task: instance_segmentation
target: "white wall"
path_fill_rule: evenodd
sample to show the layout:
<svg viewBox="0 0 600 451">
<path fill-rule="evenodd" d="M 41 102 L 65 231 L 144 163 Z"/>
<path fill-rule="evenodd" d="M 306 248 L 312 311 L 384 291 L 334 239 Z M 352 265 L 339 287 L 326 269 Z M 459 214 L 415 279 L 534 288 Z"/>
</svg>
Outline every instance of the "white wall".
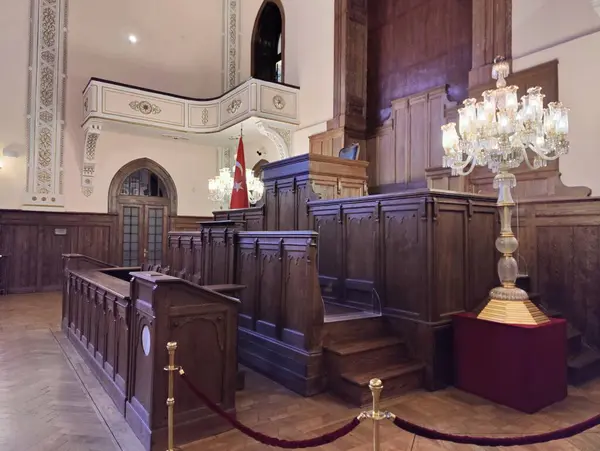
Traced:
<svg viewBox="0 0 600 451">
<path fill-rule="evenodd" d="M 26 125 L 28 69 L 29 19 L 29 1 L 9 1 L 2 4 L 0 16 L 0 60 L 2 64 L 0 71 L 0 151 L 9 144 L 16 143 L 24 146 L 26 142 Z M 20 208 L 26 183 L 26 160 L 24 156 L 20 158 L 3 158 L 4 169 L 0 169 L 0 208 Z"/>
<path fill-rule="evenodd" d="M 285 18 L 285 40 L 284 83 L 300 86 L 300 126 L 293 136 L 293 153 L 297 155 L 309 152 L 309 136 L 326 130 L 326 122 L 333 117 L 334 37 L 334 0 L 282 0 Z M 251 46 L 253 27 L 263 0 L 242 0 L 241 5 L 241 53 L 240 64 L 241 81 L 251 76 Z"/>
<path fill-rule="evenodd" d="M 64 183 L 65 207 L 66 211 L 107 212 L 108 185 L 116 171 L 131 160 L 142 157 L 152 158 L 170 173 L 178 189 L 178 213 L 182 215 L 209 215 L 213 208 L 207 197 L 207 179 L 217 172 L 216 149 L 159 138 L 148 138 L 131 135 L 102 133 L 97 148 L 97 169 L 94 193 L 86 198 L 81 191 L 81 168 L 84 134 L 81 128 L 82 112 L 82 92 L 91 77 L 97 77 L 157 90 L 195 97 L 212 97 L 222 93 L 222 0 L 177 0 L 177 6 L 161 0 L 104 0 L 100 2 L 89 0 L 69 1 L 67 61 L 67 77 L 64 146 Z M 25 121 L 27 104 L 29 21 L 29 0 L 3 2 L 0 18 L 0 56 L 3 63 L 0 72 L 0 147 L 11 143 L 26 144 Z M 0 170 L 0 208 L 21 208 L 26 176 L 26 157 L 3 159 L 4 169 Z M 127 40 L 130 33 L 139 37 L 135 46 Z"/>
<path fill-rule="evenodd" d="M 570 110 L 570 153 L 560 159 L 559 165 L 564 184 L 568 186 L 586 186 L 592 188 L 592 195 L 600 195 L 600 178 L 597 174 L 597 169 L 600 165 L 600 125 L 596 106 L 600 104 L 600 89 L 597 82 L 600 64 L 600 30 L 600 20 L 589 0 L 513 0 L 513 70 L 518 71 L 558 58 L 559 98 Z M 545 49 L 540 51 L 532 51 L 538 48 Z"/>
</svg>

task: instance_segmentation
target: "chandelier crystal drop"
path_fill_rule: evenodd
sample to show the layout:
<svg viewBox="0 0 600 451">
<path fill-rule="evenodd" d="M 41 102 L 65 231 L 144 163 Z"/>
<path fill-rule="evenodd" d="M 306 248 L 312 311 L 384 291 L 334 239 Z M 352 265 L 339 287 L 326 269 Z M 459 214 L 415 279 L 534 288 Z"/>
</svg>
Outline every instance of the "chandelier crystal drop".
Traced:
<svg viewBox="0 0 600 451">
<path fill-rule="evenodd" d="M 495 173 L 519 167 L 523 161 L 532 169 L 537 169 L 567 153 L 569 149 L 568 134 L 568 109 L 559 102 L 551 102 L 545 109 L 543 102 L 544 96 L 540 87 L 531 87 L 519 102 L 517 92 L 518 86 L 507 86 L 506 78 L 509 74 L 509 63 L 501 57 L 497 57 L 494 62 L 491 76 L 497 80 L 496 89 L 483 91 L 481 102 L 473 98 L 465 100 L 462 108 L 458 109 L 459 119 L 458 131 L 454 122 L 442 126 L 443 135 L 442 140 L 445 153 L 443 165 L 452 169 L 454 175 L 468 175 L 477 166 L 486 166 Z M 533 151 L 533 164 L 530 160 L 527 150 Z"/>
<path fill-rule="evenodd" d="M 208 198 L 212 201 L 218 203 L 221 209 L 228 209 L 234 183 L 233 175 L 236 168 L 222 168 L 217 176 L 209 179 L 208 184 L 209 193 Z M 262 181 L 253 174 L 252 170 L 246 168 L 246 180 L 248 191 L 249 203 L 252 205 L 256 204 L 262 197 L 264 193 L 264 185 Z"/>
<path fill-rule="evenodd" d="M 506 80 L 510 70 L 509 63 L 502 57 L 497 57 L 492 68 L 492 77 L 497 80 L 496 89 L 483 91 L 481 102 L 473 98 L 463 101 L 463 107 L 458 110 L 459 122 L 458 131 L 455 122 L 442 126 L 442 143 L 444 150 L 443 165 L 452 169 L 453 175 L 468 175 L 478 166 L 486 166 L 495 174 L 493 187 L 499 191 L 497 204 L 500 209 L 501 230 L 495 244 L 501 256 L 497 268 L 501 286 L 490 290 L 489 302 L 479 314 L 478 318 L 502 323 L 531 325 L 547 323 L 549 319 L 528 299 L 528 293 L 516 286 L 519 274 L 517 260 L 512 256 L 518 247 L 518 241 L 512 230 L 512 210 L 515 205 L 511 191 L 516 185 L 516 176 L 509 171 L 518 167 L 524 162 L 533 170 L 546 165 L 548 161 L 555 160 L 569 152 L 568 131 L 568 109 L 559 102 L 551 102 L 544 109 L 544 96 L 540 87 L 529 88 L 526 95 L 518 99 L 518 86 L 507 86 Z M 529 152 L 534 156 L 531 163 Z"/>
</svg>

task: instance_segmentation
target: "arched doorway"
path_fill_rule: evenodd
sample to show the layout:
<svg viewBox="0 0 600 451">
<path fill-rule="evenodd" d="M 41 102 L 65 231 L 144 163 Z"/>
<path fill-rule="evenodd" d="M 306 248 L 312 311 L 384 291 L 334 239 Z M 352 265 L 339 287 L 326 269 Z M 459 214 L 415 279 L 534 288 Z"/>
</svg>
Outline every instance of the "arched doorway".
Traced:
<svg viewBox="0 0 600 451">
<path fill-rule="evenodd" d="M 285 24 L 283 8 L 280 0 L 265 0 L 258 13 L 253 30 L 252 43 L 252 76 L 259 79 L 274 82 L 283 83 L 284 79 L 285 29 Z"/>
<path fill-rule="evenodd" d="M 119 220 L 118 252 L 121 264 L 125 266 L 139 266 L 143 263 L 154 265 L 161 265 L 166 255 L 168 219 L 170 215 L 176 215 L 177 201 L 177 195 L 174 183 L 167 171 L 155 162 L 146 158 L 142 158 L 131 162 L 122 167 L 114 176 L 109 189 L 109 212 L 118 214 Z"/>
</svg>

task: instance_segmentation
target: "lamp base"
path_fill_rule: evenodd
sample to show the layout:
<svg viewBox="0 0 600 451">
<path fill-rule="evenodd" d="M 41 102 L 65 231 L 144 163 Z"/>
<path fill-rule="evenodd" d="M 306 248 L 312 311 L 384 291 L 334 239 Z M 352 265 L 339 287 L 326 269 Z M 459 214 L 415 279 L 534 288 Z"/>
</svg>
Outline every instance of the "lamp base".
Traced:
<svg viewBox="0 0 600 451">
<path fill-rule="evenodd" d="M 538 325 L 550 322 L 549 318 L 534 304 L 529 300 L 526 292 L 516 287 L 498 287 L 490 291 L 490 300 L 476 318 L 499 323 L 519 325 Z"/>
</svg>

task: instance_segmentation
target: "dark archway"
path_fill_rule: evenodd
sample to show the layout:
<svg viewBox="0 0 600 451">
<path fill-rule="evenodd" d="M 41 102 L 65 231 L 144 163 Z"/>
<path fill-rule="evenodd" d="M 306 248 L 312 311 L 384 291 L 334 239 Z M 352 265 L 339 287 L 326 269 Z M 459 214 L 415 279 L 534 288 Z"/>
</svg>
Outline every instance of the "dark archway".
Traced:
<svg viewBox="0 0 600 451">
<path fill-rule="evenodd" d="M 167 230 L 170 216 L 176 215 L 177 209 L 177 192 L 172 178 L 164 168 L 147 157 L 129 162 L 117 172 L 111 182 L 109 189 L 108 208 L 110 213 L 118 214 L 118 234 L 116 238 L 118 245 L 118 258 L 122 265 L 128 267 L 135 267 L 143 264 L 156 265 L 164 264 L 167 248 Z"/>
<path fill-rule="evenodd" d="M 263 166 L 264 166 L 269 163 L 266 159 L 261 159 L 253 166 L 252 171 L 255 177 L 261 179 L 262 181 L 263 170 Z"/>
<path fill-rule="evenodd" d="M 255 21 L 252 39 L 252 76 L 259 79 L 274 82 L 283 83 L 284 79 L 285 43 L 285 19 L 283 7 L 280 0 L 265 0 L 259 10 Z"/>
</svg>

